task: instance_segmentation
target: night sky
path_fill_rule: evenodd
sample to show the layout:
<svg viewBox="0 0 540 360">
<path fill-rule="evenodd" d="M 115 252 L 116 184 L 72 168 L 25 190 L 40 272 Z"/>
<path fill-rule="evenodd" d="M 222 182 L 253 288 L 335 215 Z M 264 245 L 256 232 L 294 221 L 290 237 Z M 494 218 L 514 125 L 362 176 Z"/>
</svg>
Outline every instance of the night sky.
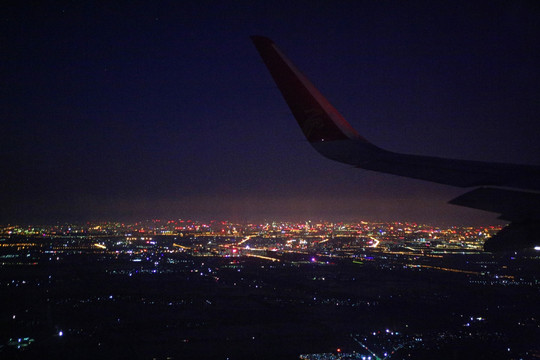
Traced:
<svg viewBox="0 0 540 360">
<path fill-rule="evenodd" d="M 22 223 L 103 220 L 133 221 L 154 218 L 230 219 L 234 221 L 293 220 L 393 220 L 462 225 L 496 223 L 495 214 L 448 205 L 447 201 L 467 190 L 362 170 L 325 159 L 308 145 L 248 36 L 261 34 L 272 38 L 357 130 L 371 142 L 391 151 L 464 159 L 540 165 L 540 7 L 533 1 L 446 2 L 356 1 L 280 1 L 122 2 L 24 2 L 14 1 L 0 6 L 1 67 L 0 223 Z"/>
</svg>

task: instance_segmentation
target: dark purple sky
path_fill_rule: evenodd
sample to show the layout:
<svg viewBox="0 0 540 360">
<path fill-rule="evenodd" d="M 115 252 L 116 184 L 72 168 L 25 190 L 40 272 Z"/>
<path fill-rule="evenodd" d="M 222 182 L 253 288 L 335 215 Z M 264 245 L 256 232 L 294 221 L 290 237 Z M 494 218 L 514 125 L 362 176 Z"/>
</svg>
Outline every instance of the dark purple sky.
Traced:
<svg viewBox="0 0 540 360">
<path fill-rule="evenodd" d="M 351 1 L 302 1 L 138 2 L 100 2 L 83 6 L 78 2 L 36 2 L 32 5 L 15 1 L 0 6 L 1 72 L 0 116 L 1 125 L 0 223 L 19 222 L 90 220 L 135 220 L 155 217 L 246 220 L 280 219 L 397 220 L 451 224 L 494 223 L 496 215 L 445 204 L 465 190 L 360 170 L 322 158 L 308 145 L 248 37 L 254 34 L 270 36 L 363 136 L 379 146 L 393 151 L 476 160 L 540 164 L 540 8 L 532 1 L 447 2 Z"/>
</svg>

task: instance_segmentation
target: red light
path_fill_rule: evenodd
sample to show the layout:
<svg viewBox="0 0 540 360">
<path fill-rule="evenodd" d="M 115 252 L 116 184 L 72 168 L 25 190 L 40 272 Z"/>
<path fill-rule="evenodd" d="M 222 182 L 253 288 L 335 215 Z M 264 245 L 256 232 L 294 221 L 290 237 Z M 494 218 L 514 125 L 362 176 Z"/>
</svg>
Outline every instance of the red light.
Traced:
<svg viewBox="0 0 540 360">
<path fill-rule="evenodd" d="M 237 249 L 232 249 L 232 253 L 237 253 Z"/>
<path fill-rule="evenodd" d="M 337 350 L 338 353 L 342 351 L 341 350 L 339 347 Z"/>
</svg>

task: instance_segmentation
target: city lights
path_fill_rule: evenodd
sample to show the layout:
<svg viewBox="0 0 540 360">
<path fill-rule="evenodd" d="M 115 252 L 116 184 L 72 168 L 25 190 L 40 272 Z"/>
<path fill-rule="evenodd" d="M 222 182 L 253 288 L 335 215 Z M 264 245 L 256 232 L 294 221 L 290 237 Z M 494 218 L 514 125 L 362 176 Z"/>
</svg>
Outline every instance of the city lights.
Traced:
<svg viewBox="0 0 540 360">
<path fill-rule="evenodd" d="M 120 332 L 128 340 L 129 323 L 140 327 L 158 317 L 165 327 L 154 325 L 156 333 L 166 337 L 180 328 L 183 340 L 170 343 L 199 351 L 209 335 L 226 350 L 232 339 L 247 348 L 274 341 L 270 336 L 287 336 L 302 342 L 304 332 L 309 330 L 312 338 L 324 338 L 328 327 L 336 328 L 325 352 L 304 353 L 298 357 L 305 360 L 387 359 L 441 346 L 471 339 L 483 343 L 507 345 L 512 355 L 518 354 L 506 339 L 512 334 L 498 327 L 497 316 L 514 311 L 513 325 L 521 329 L 537 328 L 538 317 L 517 311 L 504 302 L 534 301 L 539 284 L 534 271 L 539 257 L 534 250 L 504 256 L 483 252 L 482 242 L 501 227 L 444 227 L 413 223 L 335 222 L 289 222 L 239 223 L 224 221 L 201 222 L 193 220 L 150 220 L 130 224 L 112 222 L 43 226 L 7 226 L 0 229 L 0 266 L 7 269 L 0 278 L 0 293 L 19 299 L 6 308 L 8 319 L 4 332 L 18 329 L 4 345 L 6 349 L 32 351 L 36 343 L 43 345 L 52 332 L 65 343 L 92 342 L 97 331 L 106 334 L 99 341 Z M 426 332 L 414 318 L 429 310 L 428 325 L 434 312 L 444 318 L 449 328 Z M 365 332 L 349 334 L 367 314 L 377 320 L 361 326 Z M 529 295 L 512 299 L 512 288 Z M 266 327 L 280 329 L 272 335 L 260 330 Z M 38 295 L 30 300 L 23 295 L 30 291 Z M 315 329 L 310 318 L 325 324 Z M 62 323 L 62 331 L 55 327 L 47 331 L 55 323 Z M 396 308 L 403 319 L 394 321 Z M 118 341 L 124 341 L 121 336 L 113 336 Z M 154 328 L 145 328 L 150 335 Z"/>
</svg>

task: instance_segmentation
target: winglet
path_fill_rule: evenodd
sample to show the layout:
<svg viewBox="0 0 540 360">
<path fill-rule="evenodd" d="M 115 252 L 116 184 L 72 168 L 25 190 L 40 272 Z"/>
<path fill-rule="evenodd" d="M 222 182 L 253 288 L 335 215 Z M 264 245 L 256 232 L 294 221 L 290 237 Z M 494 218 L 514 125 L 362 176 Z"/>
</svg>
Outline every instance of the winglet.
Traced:
<svg viewBox="0 0 540 360">
<path fill-rule="evenodd" d="M 250 36 L 253 42 L 269 71 L 307 139 L 311 143 L 339 140 L 357 140 L 368 142 L 361 137 L 343 117 L 315 87 L 276 46 L 272 40 L 263 36 Z"/>
</svg>

